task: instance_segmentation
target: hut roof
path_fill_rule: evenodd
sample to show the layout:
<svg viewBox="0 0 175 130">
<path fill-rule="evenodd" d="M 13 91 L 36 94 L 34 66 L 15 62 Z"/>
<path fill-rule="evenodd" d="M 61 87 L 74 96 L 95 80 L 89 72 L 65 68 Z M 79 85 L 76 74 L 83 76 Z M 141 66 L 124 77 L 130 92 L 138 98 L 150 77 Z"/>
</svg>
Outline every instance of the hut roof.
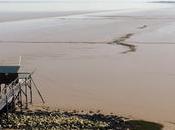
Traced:
<svg viewBox="0 0 175 130">
<path fill-rule="evenodd" d="M 0 73 L 18 73 L 18 72 L 20 68 L 20 66 L 19 65 L 16 65 L 12 66 L 0 66 Z"/>
</svg>

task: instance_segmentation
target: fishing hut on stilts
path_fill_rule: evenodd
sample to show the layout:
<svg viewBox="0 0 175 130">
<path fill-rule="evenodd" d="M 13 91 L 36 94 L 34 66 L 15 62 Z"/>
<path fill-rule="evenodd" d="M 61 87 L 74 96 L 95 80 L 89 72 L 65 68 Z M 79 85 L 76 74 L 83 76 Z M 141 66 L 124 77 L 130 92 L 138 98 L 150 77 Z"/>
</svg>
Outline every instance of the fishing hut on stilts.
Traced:
<svg viewBox="0 0 175 130">
<path fill-rule="evenodd" d="M 25 110 L 23 109 L 28 109 L 29 104 L 32 104 L 33 100 L 33 89 L 34 87 L 37 91 L 42 100 L 43 104 L 44 102 L 44 100 L 32 77 L 33 71 L 32 73 L 26 72 L 19 72 L 20 66 L 20 61 L 18 65 L 11 65 L 5 66 L 7 65 L 0 66 L 0 113 L 5 112 L 8 114 L 9 112 L 13 112 L 17 109 L 19 109 L 21 111 Z"/>
</svg>

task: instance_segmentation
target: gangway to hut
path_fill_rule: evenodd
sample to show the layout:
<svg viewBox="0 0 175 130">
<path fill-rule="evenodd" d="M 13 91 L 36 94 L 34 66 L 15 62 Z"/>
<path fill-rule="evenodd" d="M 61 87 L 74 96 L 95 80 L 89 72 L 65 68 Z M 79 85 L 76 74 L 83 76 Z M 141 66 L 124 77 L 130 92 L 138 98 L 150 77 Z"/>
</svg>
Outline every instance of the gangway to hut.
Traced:
<svg viewBox="0 0 175 130">
<path fill-rule="evenodd" d="M 6 111 L 6 112 L 10 111 L 14 111 L 16 108 L 17 107 L 21 109 L 21 110 L 24 108 L 28 108 L 28 103 L 32 103 L 32 84 L 36 89 L 44 104 L 44 100 L 34 82 L 32 78 L 32 74 L 34 73 L 22 72 L 18 72 L 20 68 L 20 65 L 16 65 L 12 66 L 12 65 L 10 66 L 0 66 L 0 112 L 2 112 Z"/>
</svg>

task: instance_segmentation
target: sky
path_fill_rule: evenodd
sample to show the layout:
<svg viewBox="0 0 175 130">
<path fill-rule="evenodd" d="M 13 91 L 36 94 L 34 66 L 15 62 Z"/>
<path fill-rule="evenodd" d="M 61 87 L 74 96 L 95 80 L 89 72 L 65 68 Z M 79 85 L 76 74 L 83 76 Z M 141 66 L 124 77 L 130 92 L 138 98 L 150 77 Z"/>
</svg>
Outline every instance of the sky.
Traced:
<svg viewBox="0 0 175 130">
<path fill-rule="evenodd" d="M 120 9 L 137 8 L 143 9 L 146 8 L 156 8 L 160 6 L 157 4 L 148 4 L 143 2 L 145 2 L 154 1 L 152 0 L 0 0 L 0 11 L 67 11 L 88 10 L 116 10 Z M 159 0 L 153 0 L 156 1 L 161 1 Z M 167 1 L 169 0 L 165 0 L 163 1 Z M 175 1 L 175 0 L 171 0 L 171 1 Z"/>
<path fill-rule="evenodd" d="M 62 1 L 67 2 L 65 1 L 73 2 L 77 1 L 81 2 L 92 1 L 110 1 L 123 2 L 127 2 L 140 1 L 148 1 L 146 0 L 0 0 L 0 2 L 58 2 Z"/>
</svg>

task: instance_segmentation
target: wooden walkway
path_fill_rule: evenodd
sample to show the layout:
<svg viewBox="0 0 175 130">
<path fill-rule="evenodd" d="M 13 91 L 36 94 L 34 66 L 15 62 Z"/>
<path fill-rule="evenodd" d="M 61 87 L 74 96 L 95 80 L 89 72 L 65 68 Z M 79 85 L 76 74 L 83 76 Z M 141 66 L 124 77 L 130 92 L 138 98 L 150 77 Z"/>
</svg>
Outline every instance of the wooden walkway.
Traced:
<svg viewBox="0 0 175 130">
<path fill-rule="evenodd" d="M 24 99 L 21 98 L 24 97 L 25 97 L 25 108 L 29 107 L 28 106 L 28 102 L 32 103 L 32 85 L 31 87 L 32 82 L 32 78 L 30 73 L 21 73 L 18 78 L 10 83 L 9 85 L 5 86 L 5 93 L 3 92 L 1 93 L 0 102 L 0 111 L 4 110 L 4 108 L 8 111 L 9 109 L 8 108 L 10 104 L 15 108 L 16 104 L 17 105 L 22 109 L 22 108 L 24 105 L 23 103 Z M 30 100 L 29 102 L 28 100 L 28 93 L 30 94 Z M 28 87 L 30 91 L 28 92 Z"/>
</svg>

